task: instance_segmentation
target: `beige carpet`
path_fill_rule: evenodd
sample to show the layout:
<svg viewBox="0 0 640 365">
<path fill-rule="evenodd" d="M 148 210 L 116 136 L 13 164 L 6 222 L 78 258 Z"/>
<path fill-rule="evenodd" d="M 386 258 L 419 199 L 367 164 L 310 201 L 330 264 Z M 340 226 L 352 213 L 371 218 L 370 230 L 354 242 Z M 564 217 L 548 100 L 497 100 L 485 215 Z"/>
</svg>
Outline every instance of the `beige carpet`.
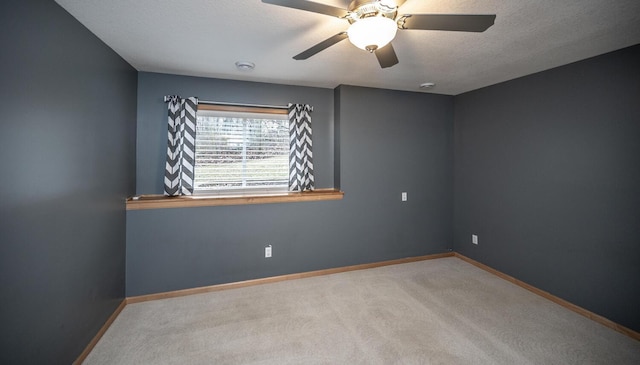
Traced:
<svg viewBox="0 0 640 365">
<path fill-rule="evenodd" d="M 527 291 L 456 258 L 445 258 L 366 270 L 128 305 L 89 355 L 84 364 L 510 364 L 640 364 L 640 343 Z"/>
</svg>

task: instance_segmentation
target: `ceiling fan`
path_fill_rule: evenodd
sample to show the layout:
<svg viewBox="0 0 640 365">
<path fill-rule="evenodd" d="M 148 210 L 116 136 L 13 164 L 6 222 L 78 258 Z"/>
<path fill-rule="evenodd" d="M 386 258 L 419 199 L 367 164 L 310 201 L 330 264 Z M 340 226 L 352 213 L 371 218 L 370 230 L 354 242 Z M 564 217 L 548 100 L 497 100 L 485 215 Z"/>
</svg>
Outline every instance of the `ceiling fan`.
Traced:
<svg viewBox="0 0 640 365">
<path fill-rule="evenodd" d="M 304 60 L 337 43 L 347 38 L 357 47 L 375 54 L 382 68 L 390 67 L 398 63 L 398 59 L 391 43 L 398 29 L 458 31 L 469 32 L 483 32 L 494 24 L 496 15 L 430 14 L 398 14 L 398 9 L 406 0 L 353 0 L 347 9 L 332 6 L 304 0 L 261 0 L 265 3 L 337 17 L 347 20 L 350 24 L 349 28 L 321 42 L 293 57 L 297 60 Z"/>
</svg>

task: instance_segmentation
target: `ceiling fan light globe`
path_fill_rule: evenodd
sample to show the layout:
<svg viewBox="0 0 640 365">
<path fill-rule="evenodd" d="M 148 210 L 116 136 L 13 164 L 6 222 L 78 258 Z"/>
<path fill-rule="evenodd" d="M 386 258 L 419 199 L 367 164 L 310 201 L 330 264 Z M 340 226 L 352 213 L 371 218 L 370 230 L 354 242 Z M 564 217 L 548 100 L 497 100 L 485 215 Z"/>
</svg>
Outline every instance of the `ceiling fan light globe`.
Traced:
<svg viewBox="0 0 640 365">
<path fill-rule="evenodd" d="M 379 49 L 383 47 L 393 40 L 396 34 L 398 28 L 394 20 L 386 17 L 376 16 L 361 19 L 351 24 L 347 31 L 348 38 L 352 44 L 359 48 L 365 50 L 374 49 Z"/>
</svg>

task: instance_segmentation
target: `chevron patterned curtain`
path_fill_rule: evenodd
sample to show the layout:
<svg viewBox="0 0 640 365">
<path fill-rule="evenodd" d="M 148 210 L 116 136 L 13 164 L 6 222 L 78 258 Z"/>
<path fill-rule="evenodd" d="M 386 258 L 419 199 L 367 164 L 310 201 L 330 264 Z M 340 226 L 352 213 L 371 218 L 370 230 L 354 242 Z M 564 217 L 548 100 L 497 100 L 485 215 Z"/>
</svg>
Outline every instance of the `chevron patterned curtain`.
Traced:
<svg viewBox="0 0 640 365">
<path fill-rule="evenodd" d="M 313 159 L 312 148 L 312 137 L 311 118 L 310 114 L 313 110 L 312 106 L 304 104 L 288 104 L 288 113 L 290 124 L 290 128 L 289 191 L 309 191 L 314 189 Z"/>
<path fill-rule="evenodd" d="M 188 195 L 192 195 L 193 191 L 195 157 L 196 115 L 198 99 L 194 97 L 184 99 L 174 95 L 165 97 L 165 101 L 168 102 L 168 139 L 167 156 L 164 183 L 164 195 L 169 196 Z"/>
</svg>

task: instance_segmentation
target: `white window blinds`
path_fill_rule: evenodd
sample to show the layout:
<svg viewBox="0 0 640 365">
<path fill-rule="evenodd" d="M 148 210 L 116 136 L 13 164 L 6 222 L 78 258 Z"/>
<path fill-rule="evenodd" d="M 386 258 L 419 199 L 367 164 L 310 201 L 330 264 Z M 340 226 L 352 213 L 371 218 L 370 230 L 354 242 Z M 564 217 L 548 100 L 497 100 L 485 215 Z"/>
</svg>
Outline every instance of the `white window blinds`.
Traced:
<svg viewBox="0 0 640 365">
<path fill-rule="evenodd" d="M 194 188 L 195 192 L 213 192 L 254 189 L 261 190 L 287 190 L 289 175 L 289 122 L 286 114 L 279 114 L 199 110 L 197 115 L 196 138 L 195 177 Z"/>
</svg>

